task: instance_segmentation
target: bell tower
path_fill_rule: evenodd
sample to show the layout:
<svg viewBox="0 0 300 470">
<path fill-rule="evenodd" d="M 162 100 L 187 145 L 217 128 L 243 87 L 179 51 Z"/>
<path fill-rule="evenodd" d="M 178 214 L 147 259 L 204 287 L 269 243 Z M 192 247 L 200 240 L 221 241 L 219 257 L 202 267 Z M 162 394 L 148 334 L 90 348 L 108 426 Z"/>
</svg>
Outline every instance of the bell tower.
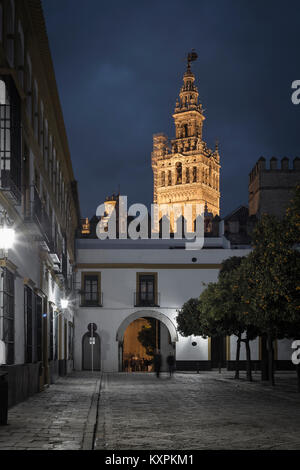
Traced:
<svg viewBox="0 0 300 470">
<path fill-rule="evenodd" d="M 183 83 L 180 90 L 173 115 L 175 126 L 175 138 L 169 142 L 167 137 L 163 134 L 154 134 L 153 139 L 152 166 L 154 178 L 154 203 L 161 204 L 179 204 L 190 203 L 194 204 L 201 203 L 206 206 L 208 211 L 214 215 L 219 215 L 219 202 L 220 196 L 219 187 L 220 159 L 217 143 L 214 151 L 208 148 L 202 137 L 203 123 L 205 119 L 196 84 L 194 74 L 191 69 L 191 62 L 197 59 L 197 54 L 193 51 L 187 55 L 187 67 L 183 77 Z"/>
</svg>

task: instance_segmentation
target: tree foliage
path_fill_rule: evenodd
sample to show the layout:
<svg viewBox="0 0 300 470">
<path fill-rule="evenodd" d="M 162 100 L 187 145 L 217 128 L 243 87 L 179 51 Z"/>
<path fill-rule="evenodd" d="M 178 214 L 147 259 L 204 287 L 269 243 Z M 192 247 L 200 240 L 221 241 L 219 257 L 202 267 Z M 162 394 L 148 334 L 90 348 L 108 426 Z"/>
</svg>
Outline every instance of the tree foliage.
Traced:
<svg viewBox="0 0 300 470">
<path fill-rule="evenodd" d="M 148 325 L 143 325 L 141 330 L 138 333 L 138 340 L 142 345 L 145 349 L 148 356 L 154 356 L 156 345 L 156 335 L 155 320 L 151 318 L 147 318 Z"/>
</svg>

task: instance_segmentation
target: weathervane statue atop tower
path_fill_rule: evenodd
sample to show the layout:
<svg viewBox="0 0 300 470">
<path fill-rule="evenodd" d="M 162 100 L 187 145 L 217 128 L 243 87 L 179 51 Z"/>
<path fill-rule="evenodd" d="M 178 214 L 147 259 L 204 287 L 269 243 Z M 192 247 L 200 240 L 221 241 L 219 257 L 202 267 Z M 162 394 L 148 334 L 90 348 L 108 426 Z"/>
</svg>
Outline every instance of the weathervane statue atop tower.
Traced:
<svg viewBox="0 0 300 470">
<path fill-rule="evenodd" d="M 189 53 L 188 52 L 187 59 L 187 65 L 188 63 L 187 67 L 190 68 L 190 64 L 191 62 L 196 60 L 198 57 L 197 52 L 196 54 L 195 49 L 191 49 L 193 50 Z"/>
</svg>

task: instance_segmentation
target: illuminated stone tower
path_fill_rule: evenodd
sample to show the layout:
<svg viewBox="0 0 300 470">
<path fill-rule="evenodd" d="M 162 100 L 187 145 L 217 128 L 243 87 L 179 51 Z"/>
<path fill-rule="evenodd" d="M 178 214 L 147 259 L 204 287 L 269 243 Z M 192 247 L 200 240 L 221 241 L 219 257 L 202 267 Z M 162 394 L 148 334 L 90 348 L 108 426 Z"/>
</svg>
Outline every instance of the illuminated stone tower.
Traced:
<svg viewBox="0 0 300 470">
<path fill-rule="evenodd" d="M 210 150 L 202 138 L 202 132 L 204 117 L 201 103 L 198 98 L 198 90 L 195 84 L 195 77 L 192 71 L 190 62 L 198 56 L 193 51 L 188 57 L 187 69 L 183 77 L 183 84 L 180 91 L 173 116 L 175 123 L 175 138 L 169 143 L 167 136 L 163 134 L 154 134 L 153 139 L 152 166 L 154 178 L 154 203 L 160 204 L 168 204 L 201 203 L 207 206 L 207 210 L 214 215 L 219 215 L 219 204 L 220 194 L 219 189 L 220 159 L 217 144 L 214 151 Z"/>
</svg>

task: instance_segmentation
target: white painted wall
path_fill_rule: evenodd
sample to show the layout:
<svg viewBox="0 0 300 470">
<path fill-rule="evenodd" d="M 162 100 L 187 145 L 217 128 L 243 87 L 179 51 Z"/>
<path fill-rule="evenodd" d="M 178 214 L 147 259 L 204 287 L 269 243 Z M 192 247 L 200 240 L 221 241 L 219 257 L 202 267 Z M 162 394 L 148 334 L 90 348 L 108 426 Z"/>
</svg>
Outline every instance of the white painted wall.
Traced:
<svg viewBox="0 0 300 470">
<path fill-rule="evenodd" d="M 78 301 L 75 319 L 75 368 L 80 371 L 82 362 L 82 337 L 87 331 L 87 323 L 96 323 L 101 340 L 101 348 L 102 370 L 107 371 L 118 371 L 118 343 L 116 339 L 118 329 L 121 324 L 129 315 L 139 311 L 141 307 L 134 307 L 134 293 L 136 289 L 136 272 L 157 272 L 158 290 L 160 294 L 160 308 L 148 308 L 168 317 L 176 327 L 177 310 L 191 297 L 198 297 L 205 288 L 203 284 L 217 281 L 218 269 L 193 269 L 198 264 L 220 264 L 224 260 L 232 256 L 244 256 L 250 253 L 250 249 L 205 249 L 194 251 L 182 249 L 167 249 L 165 241 L 162 245 L 158 240 L 158 248 L 154 249 L 153 241 L 138 241 L 134 243 L 131 239 L 123 241 L 77 240 L 77 257 L 78 269 L 76 281 L 79 288 L 81 281 L 81 272 L 101 272 L 101 290 L 103 294 L 103 307 L 79 307 Z M 176 344 L 176 359 L 184 361 L 208 361 L 208 339 L 193 336 L 186 338 L 178 334 L 178 340 Z M 141 264 L 168 265 L 167 269 L 145 268 L 112 268 L 110 264 L 123 264 Z M 278 341 L 278 359 L 290 359 L 290 340 Z M 251 354 L 253 360 L 259 360 L 259 340 L 251 341 Z M 232 336 L 230 340 L 230 359 L 235 361 L 236 347 L 236 337 Z M 84 268 L 80 264 L 101 263 L 102 267 Z M 245 346 L 242 342 L 240 360 L 246 360 Z M 191 269 L 178 269 L 177 264 L 191 264 Z M 191 345 L 193 341 L 197 343 L 196 347 Z M 196 263 L 192 262 L 192 258 L 197 258 Z M 109 267 L 102 266 L 107 263 Z M 174 245 L 174 240 L 169 243 Z M 143 308 L 143 313 L 147 308 Z"/>
<path fill-rule="evenodd" d="M 14 226 L 16 234 L 16 239 L 13 248 L 9 250 L 8 256 L 8 260 L 12 262 L 17 268 L 15 280 L 15 320 L 14 324 L 15 332 L 15 364 L 20 364 L 24 363 L 25 349 L 24 322 L 24 280 L 29 279 L 34 283 L 34 287 L 41 289 L 47 296 L 49 301 L 54 302 L 57 312 L 61 311 L 60 300 L 64 297 L 64 293 L 48 273 L 48 289 L 45 291 L 45 286 L 41 285 L 41 271 L 40 248 L 39 242 L 35 241 L 32 236 L 26 233 L 16 222 Z M 72 307 L 62 312 L 63 317 L 70 321 L 73 319 L 73 311 Z M 0 211 L 4 208 L 0 205 Z M 1 327 L 0 329 L 0 337 L 1 335 Z M 3 358 L 0 360 L 3 362 Z"/>
</svg>

